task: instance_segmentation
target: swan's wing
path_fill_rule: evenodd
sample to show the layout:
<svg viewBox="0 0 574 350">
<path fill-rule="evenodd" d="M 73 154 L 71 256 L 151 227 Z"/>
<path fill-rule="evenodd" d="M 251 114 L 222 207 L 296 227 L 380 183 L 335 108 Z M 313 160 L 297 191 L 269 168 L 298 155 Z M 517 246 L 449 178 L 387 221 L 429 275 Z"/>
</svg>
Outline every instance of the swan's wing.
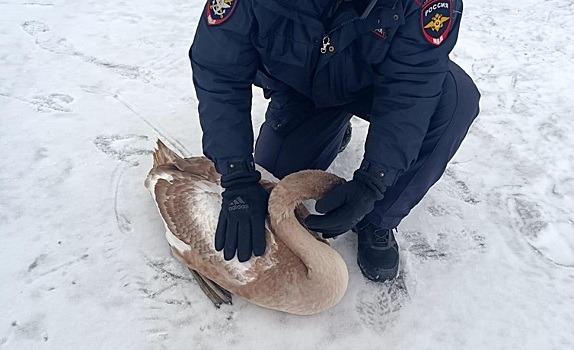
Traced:
<svg viewBox="0 0 574 350">
<path fill-rule="evenodd" d="M 222 253 L 215 250 L 214 241 L 214 235 L 221 206 L 221 195 L 222 189 L 218 184 L 198 178 L 204 177 L 193 174 L 172 171 L 169 175 L 156 175 L 157 180 L 154 186 L 154 192 L 157 205 L 167 229 L 166 236 L 171 246 L 178 251 L 189 267 L 194 269 L 218 283 L 246 284 L 254 279 L 260 272 L 274 265 L 272 255 L 268 253 L 277 249 L 274 238 L 267 232 L 267 250 L 265 256 L 254 258 L 245 263 L 241 263 L 235 258 L 230 261 L 224 261 Z"/>
<path fill-rule="evenodd" d="M 210 242 L 215 230 L 214 222 L 219 212 L 221 190 L 214 184 L 204 183 L 200 180 L 185 177 L 173 177 L 169 180 L 165 179 L 158 179 L 154 191 L 158 208 L 167 227 L 174 237 L 195 250 L 203 256 L 207 256 L 213 252 L 214 248 Z"/>
<path fill-rule="evenodd" d="M 205 157 L 189 157 L 191 158 L 179 159 L 175 160 L 174 163 L 177 168 L 183 172 L 199 176 L 205 180 L 213 183 L 220 184 L 220 176 L 217 172 L 213 163 L 213 162 Z"/>
</svg>

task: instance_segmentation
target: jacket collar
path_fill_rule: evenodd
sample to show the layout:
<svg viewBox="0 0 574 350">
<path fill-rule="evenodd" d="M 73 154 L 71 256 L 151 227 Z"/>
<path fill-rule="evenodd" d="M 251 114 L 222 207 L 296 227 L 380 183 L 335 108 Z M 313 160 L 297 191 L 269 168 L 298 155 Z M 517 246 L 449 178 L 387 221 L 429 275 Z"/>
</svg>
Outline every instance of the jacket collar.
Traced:
<svg viewBox="0 0 574 350">
<path fill-rule="evenodd" d="M 286 17 L 290 18 L 298 22 L 301 22 L 311 26 L 323 27 L 322 19 L 329 17 L 334 13 L 339 5 L 344 1 L 354 1 L 352 0 L 256 0 L 258 4 Z M 375 7 L 389 7 L 394 8 L 399 0 L 371 0 L 361 17 L 366 18 L 372 11 Z"/>
</svg>

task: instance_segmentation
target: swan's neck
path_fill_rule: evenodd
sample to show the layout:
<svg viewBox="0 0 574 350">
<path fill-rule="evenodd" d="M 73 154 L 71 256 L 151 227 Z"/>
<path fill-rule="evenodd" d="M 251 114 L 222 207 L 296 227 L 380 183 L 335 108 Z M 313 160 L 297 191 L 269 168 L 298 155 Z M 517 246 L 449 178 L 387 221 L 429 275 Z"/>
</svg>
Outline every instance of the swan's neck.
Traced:
<svg viewBox="0 0 574 350">
<path fill-rule="evenodd" d="M 269 202 L 269 211 L 275 235 L 297 256 L 301 259 L 310 273 L 328 268 L 340 269 L 344 262 L 336 252 L 326 244 L 315 239 L 299 222 L 294 213 L 296 206 L 306 200 L 320 198 L 331 189 L 343 181 L 336 176 L 325 172 L 313 170 L 307 170 L 290 175 L 281 181 L 272 191 Z"/>
<path fill-rule="evenodd" d="M 281 240 L 303 263 L 308 268 L 308 274 L 318 271 L 318 266 L 325 266 L 326 263 L 332 262 L 334 251 L 326 244 L 319 241 L 306 230 L 301 225 L 294 215 L 283 218 L 272 218 L 271 223 L 274 232 L 277 238 Z"/>
</svg>

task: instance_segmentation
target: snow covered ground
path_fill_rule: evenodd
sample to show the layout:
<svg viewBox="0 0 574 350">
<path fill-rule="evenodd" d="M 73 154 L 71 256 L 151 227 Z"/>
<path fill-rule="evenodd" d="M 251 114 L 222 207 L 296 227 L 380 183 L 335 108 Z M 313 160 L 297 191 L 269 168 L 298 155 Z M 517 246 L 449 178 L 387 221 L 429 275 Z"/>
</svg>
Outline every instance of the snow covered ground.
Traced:
<svg viewBox="0 0 574 350">
<path fill-rule="evenodd" d="M 400 227 L 398 239 L 402 250 L 402 279 L 381 285 L 365 281 L 355 263 L 356 239 L 351 233 L 333 243 L 348 263 L 351 276 L 348 292 L 340 304 L 320 316 L 298 317 L 262 309 L 236 298 L 234 304 L 216 311 L 183 267 L 170 256 L 162 224 L 143 182 L 150 167 L 152 146 L 158 136 L 184 155 L 200 155 L 200 133 L 187 55 L 204 2 L 199 0 L 143 1 L 1 0 L 0 7 L 0 139 L 3 163 L 0 175 L 0 349 L 226 349 L 402 349 L 574 349 L 574 51 L 574 6 L 571 0 L 500 0 L 493 2 L 467 0 L 459 43 L 452 56 L 476 81 L 482 93 L 482 113 L 444 176 Z M 352 143 L 330 170 L 347 178 L 360 160 L 366 125 L 356 120 Z M 254 116 L 256 127 L 261 124 L 266 103 L 259 91 L 255 91 Z"/>
</svg>

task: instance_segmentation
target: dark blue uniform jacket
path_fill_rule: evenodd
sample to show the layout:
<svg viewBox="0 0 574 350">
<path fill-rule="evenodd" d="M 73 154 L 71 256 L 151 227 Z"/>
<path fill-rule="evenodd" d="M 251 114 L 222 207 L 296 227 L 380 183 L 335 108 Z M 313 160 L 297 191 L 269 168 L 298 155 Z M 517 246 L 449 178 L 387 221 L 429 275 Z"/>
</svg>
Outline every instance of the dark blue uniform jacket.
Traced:
<svg viewBox="0 0 574 350">
<path fill-rule="evenodd" d="M 317 107 L 340 106 L 357 99 L 369 88 L 373 96 L 368 136 L 366 141 L 364 159 L 386 171 L 385 180 L 389 186 L 415 161 L 442 92 L 443 81 L 449 69 L 449 53 L 456 42 L 462 7 L 462 0 L 377 0 L 371 10 L 357 9 L 349 3 L 333 0 L 227 0 L 228 12 L 219 24 L 208 24 L 210 6 L 222 0 L 209 0 L 200 21 L 190 53 L 194 83 L 199 103 L 199 113 L 203 134 L 203 147 L 205 155 L 214 161 L 220 173 L 226 173 L 228 162 L 245 159 L 252 164 L 253 136 L 251 117 L 252 86 L 255 82 L 271 90 L 280 90 L 287 86 L 311 98 Z M 440 38 L 432 38 L 433 11 L 444 14 L 438 22 L 442 32 L 447 34 Z M 329 43 L 324 53 L 320 53 L 326 37 Z"/>
</svg>

